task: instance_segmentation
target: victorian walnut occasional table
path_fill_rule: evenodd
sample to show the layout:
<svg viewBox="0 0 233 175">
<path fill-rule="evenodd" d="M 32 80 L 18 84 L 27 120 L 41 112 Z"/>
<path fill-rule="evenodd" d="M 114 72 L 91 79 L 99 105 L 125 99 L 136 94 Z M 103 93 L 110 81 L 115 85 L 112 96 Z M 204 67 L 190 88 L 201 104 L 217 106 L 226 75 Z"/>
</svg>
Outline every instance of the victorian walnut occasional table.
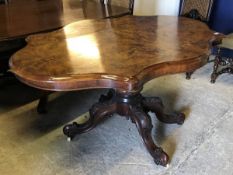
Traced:
<svg viewBox="0 0 233 175">
<path fill-rule="evenodd" d="M 183 17 L 156 16 L 150 17 L 125 16 L 113 19 L 91 20 L 82 21 L 73 23 L 59 30 L 53 32 L 29 36 L 26 40 L 27 46 L 12 56 L 10 62 L 11 71 L 16 75 L 18 79 L 27 84 L 36 88 L 52 91 L 73 91 L 85 89 L 103 88 L 107 88 L 111 89 L 107 95 L 101 96 L 100 100 L 91 107 L 89 120 L 83 124 L 74 123 L 63 127 L 64 134 L 71 138 L 78 134 L 91 130 L 100 122 L 116 113 L 129 119 L 135 124 L 143 140 L 146 147 L 153 158 L 156 164 L 166 166 L 169 160 L 168 156 L 160 147 L 156 146 L 151 136 L 152 124 L 148 112 L 152 111 L 161 122 L 183 124 L 185 118 L 184 114 L 180 113 L 166 114 L 161 99 L 157 97 L 143 97 L 140 93 L 145 83 L 157 77 L 168 74 L 192 71 L 204 65 L 207 61 L 210 44 L 215 40 L 212 32 L 204 23 Z"/>
</svg>

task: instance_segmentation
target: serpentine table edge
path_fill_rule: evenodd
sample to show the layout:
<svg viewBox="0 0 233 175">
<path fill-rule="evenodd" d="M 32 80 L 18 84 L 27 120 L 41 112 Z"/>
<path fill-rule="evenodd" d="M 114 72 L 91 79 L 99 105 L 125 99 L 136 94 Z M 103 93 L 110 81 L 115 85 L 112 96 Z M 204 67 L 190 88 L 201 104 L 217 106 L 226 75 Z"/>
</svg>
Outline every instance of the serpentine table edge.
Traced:
<svg viewBox="0 0 233 175">
<path fill-rule="evenodd" d="M 14 73 L 21 81 L 29 85 L 40 89 L 54 91 L 69 91 L 85 89 L 94 88 L 116 88 L 125 91 L 130 91 L 136 88 L 144 84 L 148 81 L 152 79 L 163 75 L 184 72 L 186 71 L 189 72 L 197 69 L 205 64 L 206 64 L 209 54 L 209 49 L 204 53 L 200 54 L 188 59 L 175 61 L 171 60 L 164 62 L 156 63 L 155 65 L 151 64 L 145 67 L 134 75 L 126 76 L 128 75 L 119 75 L 114 73 L 102 72 L 98 72 L 74 74 L 72 72 L 68 74 L 61 75 L 57 77 L 52 75 L 36 75 L 27 70 L 25 70 L 22 68 L 18 69 L 18 65 L 15 66 L 13 61 L 20 51 L 15 54 L 11 58 L 9 62 L 10 66 L 10 72 Z M 35 41 L 34 46 L 36 43 L 36 37 L 40 36 L 42 39 L 44 34 L 39 34 L 30 36 L 26 39 L 28 45 L 24 48 L 20 50 L 31 50 L 30 45 Z M 138 18 L 144 18 L 140 17 L 128 16 L 124 18 Z M 103 19 L 106 21 L 114 21 L 119 19 Z M 54 32 L 49 33 L 61 33 L 63 29 L 61 29 Z M 215 39 L 215 35 L 210 40 L 210 45 Z M 195 21 L 195 23 L 205 26 L 205 24 L 201 24 L 199 21 Z M 72 23 L 63 28 L 69 28 L 70 25 L 72 29 Z M 87 21 L 104 21 L 102 20 L 84 20 Z M 81 24 L 84 22 L 80 21 L 75 23 Z M 181 20 L 186 18 L 180 17 Z M 45 37 L 50 37 L 45 34 Z M 152 16 L 147 18 L 153 18 Z"/>
<path fill-rule="evenodd" d="M 185 117 L 184 113 L 177 113 L 168 114 L 164 112 L 164 106 L 160 97 L 143 97 L 140 93 L 144 84 L 152 79 L 163 75 L 184 72 L 193 71 L 207 63 L 210 47 L 222 37 L 215 36 L 211 30 L 204 24 L 198 21 L 182 17 L 142 17 L 126 16 L 122 18 L 98 20 L 87 20 L 71 24 L 57 31 L 46 34 L 32 35 L 27 38 L 28 45 L 11 57 L 10 62 L 11 71 L 23 82 L 31 86 L 41 89 L 53 91 L 67 91 L 98 88 L 112 88 L 107 95 L 102 95 L 99 101 L 91 107 L 89 120 L 83 124 L 74 123 L 66 126 L 63 129 L 64 134 L 71 138 L 78 134 L 86 132 L 94 128 L 97 124 L 116 113 L 129 119 L 135 124 L 141 136 L 148 151 L 153 158 L 156 164 L 166 166 L 169 161 L 168 155 L 159 147 L 154 142 L 151 135 L 152 127 L 149 111 L 154 112 L 159 121 L 170 124 L 174 123 L 179 124 L 183 124 Z M 87 43 L 87 47 L 94 48 L 96 55 L 89 55 L 88 49 L 85 53 L 75 46 L 83 47 L 77 42 L 81 41 Z M 74 39 L 75 45 L 67 43 L 69 39 Z M 76 63 L 82 63 L 87 66 L 86 69 Z M 86 58 L 89 56 L 93 56 L 94 60 L 91 61 Z M 105 45 L 107 49 L 102 49 Z M 72 50 L 73 47 L 78 50 Z M 145 58 L 144 62 L 141 58 Z M 43 63 L 42 67 L 39 63 Z"/>
</svg>

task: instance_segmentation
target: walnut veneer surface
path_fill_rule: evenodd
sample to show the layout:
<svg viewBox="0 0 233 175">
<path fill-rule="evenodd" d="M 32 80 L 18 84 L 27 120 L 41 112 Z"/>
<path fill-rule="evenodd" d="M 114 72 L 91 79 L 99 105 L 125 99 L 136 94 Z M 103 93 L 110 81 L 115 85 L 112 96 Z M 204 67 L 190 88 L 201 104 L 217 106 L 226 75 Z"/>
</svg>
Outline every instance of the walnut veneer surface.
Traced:
<svg viewBox="0 0 233 175">
<path fill-rule="evenodd" d="M 33 0 L 12 0 L 6 5 L 0 3 L 0 40 L 12 39 L 26 36 L 30 34 L 47 31 L 50 31 L 68 24 L 82 19 L 93 18 L 103 18 L 111 16 L 115 16 L 120 15 L 125 13 L 129 13 L 129 9 L 122 7 L 114 5 L 105 6 L 98 1 L 90 0 Z"/>
<path fill-rule="evenodd" d="M 65 91 L 94 88 L 115 88 L 121 91 L 135 91 L 141 88 L 144 83 L 152 79 L 166 74 L 191 71 L 198 68 L 206 63 L 209 52 L 209 43 L 213 36 L 213 32 L 209 29 L 207 25 L 199 21 L 181 17 L 160 16 L 146 17 L 127 16 L 119 18 L 96 20 L 86 20 L 73 23 L 59 30 L 53 32 L 29 36 L 27 39 L 27 46 L 13 55 L 10 61 L 11 70 L 20 80 L 29 85 L 42 89 L 56 91 Z"/>
</svg>

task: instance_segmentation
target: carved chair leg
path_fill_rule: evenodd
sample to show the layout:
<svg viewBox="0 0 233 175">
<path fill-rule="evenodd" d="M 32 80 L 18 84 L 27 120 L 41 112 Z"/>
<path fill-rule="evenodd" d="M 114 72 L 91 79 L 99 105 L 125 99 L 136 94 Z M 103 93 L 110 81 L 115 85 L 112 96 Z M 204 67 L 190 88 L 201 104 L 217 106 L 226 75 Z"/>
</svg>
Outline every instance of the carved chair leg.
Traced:
<svg viewBox="0 0 233 175">
<path fill-rule="evenodd" d="M 220 75 L 226 73 L 233 74 L 233 67 L 227 67 L 225 68 L 220 71 L 219 71 L 218 75 Z"/>
<path fill-rule="evenodd" d="M 152 127 L 153 127 L 152 125 L 150 116 L 143 111 L 142 106 L 141 108 L 135 107 L 131 107 L 131 112 L 130 116 L 132 121 L 136 124 L 138 130 L 144 142 L 144 144 L 149 152 L 153 158 L 155 163 L 158 165 L 166 166 L 168 164 L 169 158 L 168 156 L 160 147 L 156 146 L 153 140 L 151 135 Z"/>
<path fill-rule="evenodd" d="M 191 79 L 191 75 L 195 72 L 194 71 L 192 72 L 186 72 L 186 78 L 187 80 Z"/>
<path fill-rule="evenodd" d="M 215 83 L 216 80 L 218 76 L 218 73 L 217 72 L 220 61 L 220 57 L 218 56 L 216 56 L 215 59 L 213 69 L 213 71 L 211 75 L 211 83 Z"/>
<path fill-rule="evenodd" d="M 226 73 L 233 74 L 233 68 L 229 67 L 227 67 L 220 70 L 221 71 L 216 72 L 211 75 L 211 83 L 215 83 L 216 80 L 219 75 Z"/>
<path fill-rule="evenodd" d="M 39 99 L 38 107 L 37 105 L 37 111 L 39 114 L 43 114 L 47 113 L 47 108 L 48 98 L 48 94 L 44 95 Z"/>
<path fill-rule="evenodd" d="M 92 129 L 98 124 L 107 118 L 111 116 L 115 113 L 116 109 L 116 104 L 110 100 L 104 100 L 103 102 L 99 102 L 93 105 L 89 111 L 90 115 L 90 116 L 89 120 L 85 123 L 83 124 L 79 124 L 75 122 L 71 124 L 66 125 L 63 129 L 63 133 L 67 136 L 69 140 L 73 138 L 75 135 L 90 131 Z"/>
<path fill-rule="evenodd" d="M 164 113 L 164 106 L 161 99 L 158 97 L 145 97 L 144 99 L 143 97 L 142 103 L 143 107 L 148 111 L 151 111 L 155 113 L 158 120 L 164 123 L 173 124 L 173 123 L 180 124 L 180 125 L 184 123 L 185 117 L 186 116 L 182 113 L 174 113 L 168 114 Z"/>
</svg>

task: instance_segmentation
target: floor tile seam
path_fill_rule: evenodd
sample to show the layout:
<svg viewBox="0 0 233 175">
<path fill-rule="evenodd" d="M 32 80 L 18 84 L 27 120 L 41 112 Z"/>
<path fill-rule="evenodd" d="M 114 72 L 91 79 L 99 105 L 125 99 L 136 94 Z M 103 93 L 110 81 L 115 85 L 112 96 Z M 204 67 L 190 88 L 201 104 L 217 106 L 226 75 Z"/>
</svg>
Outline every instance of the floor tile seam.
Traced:
<svg viewBox="0 0 233 175">
<path fill-rule="evenodd" d="M 227 110 L 226 110 L 222 116 L 223 117 L 220 117 L 216 122 L 212 122 L 215 123 L 210 126 L 213 126 L 209 128 L 206 132 L 206 134 L 200 143 L 194 148 L 192 150 L 189 155 L 187 155 L 185 159 L 180 164 L 175 167 L 175 171 L 177 171 L 181 166 L 185 164 L 185 162 L 197 154 L 199 149 L 200 149 L 202 145 L 210 140 L 216 132 L 216 127 L 224 121 L 232 117 L 233 117 L 233 116 L 229 115 L 230 114 L 233 112 L 229 109 Z"/>
<path fill-rule="evenodd" d="M 223 116 L 218 118 L 220 119 L 215 121 L 217 122 L 212 122 L 214 123 L 210 125 L 212 126 L 207 130 L 205 135 L 203 139 L 201 139 L 201 140 L 197 145 L 192 148 L 190 152 L 186 157 L 186 158 L 182 159 L 184 160 L 180 162 L 177 166 L 173 167 L 172 167 L 167 171 L 165 173 L 159 174 L 162 175 L 167 175 L 167 173 L 172 173 L 174 175 L 179 168 L 183 165 L 184 165 L 187 160 L 188 160 L 197 153 L 199 149 L 206 141 L 210 140 L 213 135 L 214 135 L 216 131 L 214 131 L 216 127 L 217 126 L 223 121 L 228 119 L 232 117 L 233 117 L 233 116 L 227 115 L 232 113 L 232 110 L 230 109 L 229 109 L 225 110 L 225 112 L 220 116 Z"/>
<path fill-rule="evenodd" d="M 211 140 L 215 133 L 217 132 L 216 128 L 220 123 L 221 125 L 222 121 L 227 120 L 233 117 L 233 116 L 229 115 L 230 114 L 233 112 L 230 110 L 228 110 L 218 122 L 215 122 L 215 125 L 207 130 L 206 135 L 202 142 L 199 143 L 201 144 L 198 144 L 196 148 L 192 150 L 188 156 L 187 156 L 185 160 L 180 163 L 181 164 L 177 166 L 176 169 L 179 169 L 184 163 L 185 165 L 185 162 L 197 154 L 198 151 L 204 143 L 206 143 Z"/>
</svg>

